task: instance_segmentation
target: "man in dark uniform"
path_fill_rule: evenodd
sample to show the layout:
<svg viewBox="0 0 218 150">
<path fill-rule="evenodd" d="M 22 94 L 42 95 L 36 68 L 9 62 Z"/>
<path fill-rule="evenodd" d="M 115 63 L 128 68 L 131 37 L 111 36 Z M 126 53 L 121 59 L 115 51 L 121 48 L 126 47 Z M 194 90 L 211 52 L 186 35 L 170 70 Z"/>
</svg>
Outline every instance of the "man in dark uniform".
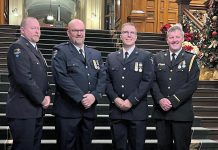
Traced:
<svg viewBox="0 0 218 150">
<path fill-rule="evenodd" d="M 115 150 L 126 150 L 129 148 L 132 150 L 144 150 L 145 139 L 146 123 L 146 119 L 148 115 L 147 94 L 150 89 L 152 83 L 153 77 L 153 65 L 152 54 L 144 50 L 140 49 L 135 46 L 135 42 L 137 38 L 137 32 L 134 24 L 130 23 L 125 23 L 122 27 L 120 37 L 123 43 L 123 48 L 116 52 L 109 54 L 107 60 L 106 64 L 107 70 L 107 82 L 106 93 L 109 99 L 110 103 L 110 113 L 111 125 L 113 148 Z"/>
<path fill-rule="evenodd" d="M 168 30 L 167 35 L 167 42 L 169 46 L 169 51 L 161 52 L 155 55 L 154 58 L 155 78 L 151 92 L 154 100 L 154 112 L 153 116 L 156 120 L 156 130 L 158 141 L 158 150 L 173 150 L 173 142 L 174 142 L 176 150 L 189 150 L 189 146 L 191 142 L 191 130 L 192 124 L 194 117 L 192 103 L 192 96 L 198 85 L 199 75 L 199 69 L 198 65 L 196 61 L 196 56 L 191 53 L 187 52 L 182 49 L 182 43 L 184 40 L 184 33 L 181 26 L 175 25 Z"/>
<path fill-rule="evenodd" d="M 63 43 L 58 45 L 54 47 L 54 53 L 52 62 L 54 77 L 56 85 L 56 90 L 54 102 L 54 111 L 56 118 L 56 128 L 58 135 L 58 141 L 59 149 L 64 150 L 71 150 L 76 149 L 76 146 L 80 145 L 80 149 L 79 147 L 78 150 L 90 150 L 91 146 L 92 134 L 94 130 L 94 122 L 96 117 L 96 113 L 95 109 L 96 105 L 104 92 L 105 88 L 106 74 L 100 52 L 94 49 L 88 47 L 84 45 L 85 35 L 85 27 L 82 21 L 77 19 L 73 19 L 73 20 L 69 22 L 68 27 L 67 33 L 69 38 L 69 42 Z"/>
<path fill-rule="evenodd" d="M 46 69 L 47 69 L 45 60 L 41 54 L 36 48 L 36 42 L 38 42 L 41 34 L 39 22 L 34 17 L 28 17 L 23 19 L 20 26 L 21 36 L 17 41 L 10 46 L 7 59 L 8 63 L 9 78 L 10 86 L 8 94 L 8 98 L 6 108 L 6 116 L 8 119 L 8 121 L 13 140 L 12 150 L 40 150 L 42 130 L 42 126 L 43 108 L 47 108 L 50 103 L 50 95 Z"/>
</svg>

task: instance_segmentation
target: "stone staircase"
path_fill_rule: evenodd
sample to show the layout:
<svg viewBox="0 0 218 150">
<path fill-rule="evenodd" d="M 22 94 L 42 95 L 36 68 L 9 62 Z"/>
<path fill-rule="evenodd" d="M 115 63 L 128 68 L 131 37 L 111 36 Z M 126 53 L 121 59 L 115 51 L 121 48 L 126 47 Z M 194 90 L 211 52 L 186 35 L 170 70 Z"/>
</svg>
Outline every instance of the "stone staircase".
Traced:
<svg viewBox="0 0 218 150">
<path fill-rule="evenodd" d="M 197 91 L 194 93 L 193 102 L 195 114 L 195 118 L 192 130 L 193 131 L 192 138 L 192 143 L 193 149 L 210 150 L 218 150 L 218 81 L 200 81 Z M 0 25 L 0 150 L 9 150 L 12 143 L 12 139 L 5 115 L 5 106 L 7 97 L 7 93 L 9 85 L 7 75 L 7 71 L 6 58 L 9 45 L 17 39 L 20 35 L 18 26 Z M 109 104 L 106 96 L 104 95 L 102 99 L 97 106 L 97 110 L 98 114 L 92 142 L 93 150 L 111 150 L 112 148 L 108 114 Z M 118 50 L 121 44 L 118 38 L 120 33 L 115 31 L 91 30 L 87 30 L 85 43 L 89 46 L 97 49 L 102 52 L 103 60 L 105 61 L 108 53 Z M 38 48 L 42 49 L 43 56 L 45 57 L 49 67 L 51 63 L 52 47 L 55 45 L 68 40 L 66 29 L 56 28 L 41 28 L 42 33 L 41 38 L 38 44 Z M 57 150 L 56 141 L 56 135 L 54 125 L 54 117 L 52 114 L 52 103 L 45 115 L 43 130 L 42 147 L 43 150 Z M 168 47 L 164 39 L 163 35 L 151 33 L 139 33 L 138 35 L 137 46 L 148 50 L 155 53 Z M 154 121 L 151 117 L 153 106 L 151 95 L 148 96 L 149 114 L 147 129 L 147 135 L 145 143 L 146 150 L 157 150 L 157 141 L 155 131 Z M 52 81 L 52 73 L 50 71 L 49 73 L 50 84 L 54 90 L 54 84 Z"/>
</svg>

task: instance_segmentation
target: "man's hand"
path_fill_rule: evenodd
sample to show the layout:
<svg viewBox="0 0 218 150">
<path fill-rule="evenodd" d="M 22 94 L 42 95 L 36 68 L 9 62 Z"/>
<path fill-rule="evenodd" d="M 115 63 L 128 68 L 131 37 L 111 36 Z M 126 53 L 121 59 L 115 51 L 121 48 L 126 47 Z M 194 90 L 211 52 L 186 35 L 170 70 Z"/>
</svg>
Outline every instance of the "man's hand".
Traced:
<svg viewBox="0 0 218 150">
<path fill-rule="evenodd" d="M 90 108 L 95 101 L 95 98 L 93 94 L 88 93 L 88 94 L 83 95 L 83 98 L 81 102 L 82 104 L 85 108 L 86 109 Z"/>
<path fill-rule="evenodd" d="M 169 111 L 172 107 L 172 105 L 169 99 L 165 98 L 162 98 L 159 102 L 159 104 L 164 111 Z"/>
<path fill-rule="evenodd" d="M 114 102 L 117 107 L 122 110 L 123 110 L 124 100 L 118 97 L 116 98 L 115 98 Z"/>
<path fill-rule="evenodd" d="M 43 108 L 46 109 L 49 107 L 51 100 L 50 96 L 45 96 L 44 99 L 41 104 L 42 104 Z"/>
<path fill-rule="evenodd" d="M 114 100 L 115 105 L 120 109 L 120 110 L 125 111 L 129 110 L 132 106 L 132 104 L 128 99 L 124 100 L 118 97 Z"/>
<path fill-rule="evenodd" d="M 127 98 L 124 102 L 124 109 L 125 111 L 129 110 L 132 106 L 132 104 Z"/>
</svg>

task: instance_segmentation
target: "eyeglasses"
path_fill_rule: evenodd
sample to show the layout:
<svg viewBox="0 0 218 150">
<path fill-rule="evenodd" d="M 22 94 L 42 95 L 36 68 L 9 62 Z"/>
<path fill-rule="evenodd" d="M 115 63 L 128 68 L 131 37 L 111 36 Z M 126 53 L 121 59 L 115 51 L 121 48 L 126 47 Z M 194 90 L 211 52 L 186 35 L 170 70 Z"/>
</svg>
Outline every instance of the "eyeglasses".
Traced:
<svg viewBox="0 0 218 150">
<path fill-rule="evenodd" d="M 126 36 L 127 35 L 132 35 L 130 36 L 135 35 L 136 35 L 136 32 L 130 31 L 131 32 L 127 31 L 123 31 L 120 33 Z"/>
<path fill-rule="evenodd" d="M 82 33 L 86 31 L 83 29 L 78 30 L 74 29 L 70 30 L 75 33 L 77 33 L 81 32 Z"/>
</svg>

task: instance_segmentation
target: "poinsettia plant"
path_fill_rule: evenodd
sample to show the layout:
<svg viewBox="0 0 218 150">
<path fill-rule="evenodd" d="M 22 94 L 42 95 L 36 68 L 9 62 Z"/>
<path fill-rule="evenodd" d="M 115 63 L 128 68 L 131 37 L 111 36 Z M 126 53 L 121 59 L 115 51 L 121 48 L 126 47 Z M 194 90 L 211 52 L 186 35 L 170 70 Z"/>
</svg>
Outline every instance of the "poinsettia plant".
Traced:
<svg viewBox="0 0 218 150">
<path fill-rule="evenodd" d="M 183 49 L 188 52 L 190 52 L 194 54 L 199 55 L 199 48 L 191 43 L 192 42 L 184 41 L 182 45 Z"/>
<path fill-rule="evenodd" d="M 170 24 L 166 24 L 162 26 L 160 30 L 163 34 L 166 34 L 168 30 L 171 26 Z"/>
</svg>

